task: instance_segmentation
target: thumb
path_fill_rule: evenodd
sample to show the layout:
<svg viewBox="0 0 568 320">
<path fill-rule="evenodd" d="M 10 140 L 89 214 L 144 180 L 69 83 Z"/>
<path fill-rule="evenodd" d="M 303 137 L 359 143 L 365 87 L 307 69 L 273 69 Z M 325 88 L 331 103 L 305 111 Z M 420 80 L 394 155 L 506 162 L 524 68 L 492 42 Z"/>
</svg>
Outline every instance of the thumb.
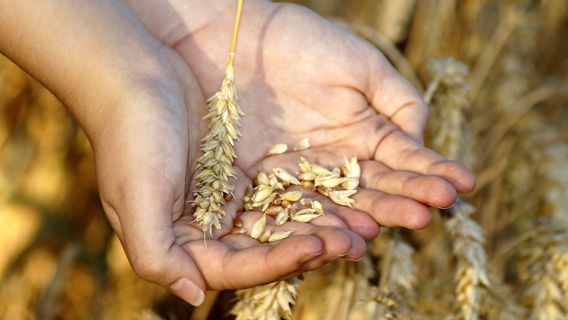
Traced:
<svg viewBox="0 0 568 320">
<path fill-rule="evenodd" d="M 203 303 L 204 299 L 205 282 L 197 266 L 189 255 L 175 241 L 172 219 L 175 197 L 172 187 L 167 183 L 159 183 L 160 179 L 153 179 L 146 174 L 144 181 L 138 181 L 134 184 L 129 183 L 130 187 L 127 191 L 121 192 L 120 203 L 113 206 L 120 221 L 121 239 L 131 265 L 136 274 L 146 280 L 162 286 L 192 305 L 197 306 Z"/>
</svg>

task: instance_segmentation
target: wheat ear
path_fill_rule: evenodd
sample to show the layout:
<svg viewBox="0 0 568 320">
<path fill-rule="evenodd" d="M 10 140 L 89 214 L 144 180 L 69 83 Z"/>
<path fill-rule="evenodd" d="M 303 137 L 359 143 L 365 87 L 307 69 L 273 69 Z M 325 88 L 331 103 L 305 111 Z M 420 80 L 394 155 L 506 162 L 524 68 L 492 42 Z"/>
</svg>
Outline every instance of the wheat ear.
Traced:
<svg viewBox="0 0 568 320">
<path fill-rule="evenodd" d="M 236 50 L 237 37 L 242 13 L 243 0 L 239 0 L 228 61 L 223 81 L 220 90 L 208 99 L 208 114 L 203 118 L 209 120 L 209 132 L 202 140 L 201 147 L 202 155 L 198 160 L 197 168 L 200 172 L 196 175 L 196 188 L 193 194 L 195 198 L 192 204 L 196 209 L 194 215 L 195 219 L 201 226 L 203 231 L 213 236 L 213 228 L 219 230 L 221 226 L 221 221 L 225 215 L 224 206 L 226 199 L 232 197 L 233 187 L 228 179 L 235 176 L 235 171 L 233 167 L 233 161 L 235 157 L 234 145 L 240 135 L 239 128 L 240 118 L 243 114 L 238 104 L 237 89 L 234 80 L 234 58 Z"/>
<path fill-rule="evenodd" d="M 479 313 L 481 297 L 481 290 L 483 286 L 489 287 L 490 283 L 488 276 L 486 255 L 483 246 L 484 239 L 482 227 L 474 221 L 470 216 L 475 210 L 472 206 L 464 202 L 458 202 L 451 210 L 453 214 L 452 218 L 446 222 L 446 227 L 452 238 L 452 245 L 454 254 L 457 259 L 457 270 L 455 274 L 457 302 L 461 319 L 471 320 L 479 318 Z"/>
<path fill-rule="evenodd" d="M 230 312 L 235 315 L 237 320 L 259 319 L 260 320 L 277 320 L 283 318 L 288 320 L 292 318 L 292 306 L 295 301 L 300 281 L 297 277 L 289 280 L 279 281 L 256 287 L 249 289 L 241 290 L 237 291 L 237 296 L 239 300 Z"/>
<path fill-rule="evenodd" d="M 521 251 L 521 258 L 519 274 L 522 281 L 529 284 L 524 293 L 525 303 L 531 310 L 530 319 L 566 319 L 568 313 L 568 233 L 560 228 L 549 225 L 553 221 L 548 221 L 545 233 L 531 239 L 526 243 Z"/>
</svg>

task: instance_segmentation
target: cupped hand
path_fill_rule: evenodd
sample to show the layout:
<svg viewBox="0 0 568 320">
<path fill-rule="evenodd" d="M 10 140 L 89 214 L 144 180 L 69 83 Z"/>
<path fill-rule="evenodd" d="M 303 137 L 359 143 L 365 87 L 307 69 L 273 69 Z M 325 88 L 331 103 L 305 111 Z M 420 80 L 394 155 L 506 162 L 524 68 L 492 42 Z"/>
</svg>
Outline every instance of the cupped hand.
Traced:
<svg viewBox="0 0 568 320">
<path fill-rule="evenodd" d="M 135 272 L 143 278 L 161 285 L 192 304 L 200 304 L 203 300 L 203 289 L 220 290 L 246 288 L 284 278 L 319 267 L 328 261 L 342 257 L 357 259 L 363 255 L 365 248 L 364 241 L 354 233 L 346 229 L 290 223 L 277 227 L 270 223 L 268 229 L 284 229 L 293 233 L 290 237 L 276 243 L 262 244 L 243 234 L 232 234 L 233 224 L 242 207 L 242 194 L 250 183 L 240 168 L 234 199 L 228 203 L 222 230 L 215 233 L 214 239 L 206 239 L 200 227 L 194 224 L 190 208 L 187 204 L 190 182 L 198 155 L 199 141 L 208 128 L 201 119 L 206 111 L 206 105 L 199 86 L 185 63 L 169 48 L 158 49 L 161 63 L 149 70 L 146 77 L 139 79 L 119 104 L 91 124 L 89 133 L 93 146 L 102 202 L 109 219 L 120 239 Z M 243 229 L 249 233 L 259 213 L 242 214 Z"/>
<path fill-rule="evenodd" d="M 348 227 L 366 239 L 377 236 L 378 225 L 419 229 L 428 225 L 431 217 L 428 206 L 449 207 L 454 203 L 458 193 L 471 191 L 476 183 L 472 173 L 457 163 L 445 159 L 422 145 L 422 136 L 428 112 L 427 106 L 415 89 L 396 72 L 380 52 L 366 42 L 306 9 L 294 5 L 255 0 L 245 2 L 235 65 L 236 83 L 240 90 L 240 102 L 245 114 L 242 121 L 242 137 L 236 146 L 237 164 L 248 177 L 254 177 L 257 170 L 283 167 L 295 171 L 300 155 L 322 165 L 337 166 L 347 156 L 355 156 L 362 161 L 362 178 L 354 210 L 328 204 L 325 210 L 333 213 L 327 218 L 314 219 L 315 224 Z M 234 18 L 235 4 L 230 1 L 157 1 L 131 0 L 130 5 L 152 33 L 177 51 L 193 70 L 205 94 L 210 97 L 218 88 L 223 75 Z M 291 146 L 308 137 L 312 146 L 310 150 L 269 157 L 265 157 L 266 150 L 275 143 L 285 143 Z"/>
</svg>

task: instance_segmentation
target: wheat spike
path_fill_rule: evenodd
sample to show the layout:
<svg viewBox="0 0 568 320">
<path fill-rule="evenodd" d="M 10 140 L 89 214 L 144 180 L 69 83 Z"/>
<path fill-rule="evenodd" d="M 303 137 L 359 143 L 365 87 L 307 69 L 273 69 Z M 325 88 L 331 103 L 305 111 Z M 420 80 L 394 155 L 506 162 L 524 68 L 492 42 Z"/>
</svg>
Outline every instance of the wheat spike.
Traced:
<svg viewBox="0 0 568 320">
<path fill-rule="evenodd" d="M 471 154 L 463 145 L 467 145 L 468 133 L 464 116 L 464 111 L 469 108 L 469 102 L 466 97 L 468 90 L 468 86 L 465 79 L 469 72 L 466 65 L 451 58 L 434 60 L 430 61 L 427 68 L 432 80 L 425 95 L 425 100 L 434 102 L 433 115 L 432 129 L 434 133 L 432 141 L 433 147 L 443 155 L 450 159 L 457 160 L 462 162 L 471 163 L 471 159 L 467 159 Z M 436 92 L 440 93 L 434 96 Z"/>
<path fill-rule="evenodd" d="M 526 305 L 531 309 L 530 319 L 540 320 L 541 319 L 567 319 L 568 313 L 568 233 L 559 228 L 549 226 L 545 229 L 545 233 L 532 238 L 526 243 L 522 253 L 520 275 L 522 280 L 530 284 L 525 292 Z"/>
<path fill-rule="evenodd" d="M 233 164 L 235 157 L 234 145 L 240 134 L 239 130 L 240 118 L 243 114 L 238 104 L 237 89 L 235 83 L 233 66 L 238 32 L 242 10 L 242 0 L 238 1 L 237 12 L 230 53 L 223 81 L 220 90 L 208 99 L 208 113 L 203 119 L 209 119 L 209 132 L 202 140 L 201 147 L 202 155 L 198 160 L 197 168 L 199 172 L 196 176 L 196 188 L 193 194 L 195 198 L 191 206 L 196 208 L 194 215 L 196 222 L 200 224 L 204 233 L 213 236 L 213 228 L 221 230 L 221 221 L 225 214 L 224 208 L 226 196 L 232 196 L 233 188 L 228 178 L 236 176 Z"/>
<path fill-rule="evenodd" d="M 446 227 L 452 239 L 452 246 L 453 252 L 457 259 L 457 270 L 455 274 L 456 287 L 457 305 L 461 319 L 471 320 L 474 319 L 479 319 L 479 312 L 482 286 L 490 286 L 486 264 L 486 256 L 483 246 L 484 238 L 482 228 L 469 216 L 474 212 L 474 208 L 470 205 L 464 202 L 458 202 L 452 209 L 453 215 L 451 219 L 446 222 Z"/>
<path fill-rule="evenodd" d="M 297 278 L 293 278 L 292 280 L 280 281 L 252 288 L 237 291 L 237 297 L 239 301 L 235 304 L 231 311 L 232 314 L 235 315 L 237 320 L 247 320 L 252 319 L 267 320 L 292 319 L 292 306 L 295 302 L 298 289 L 301 281 Z"/>
</svg>

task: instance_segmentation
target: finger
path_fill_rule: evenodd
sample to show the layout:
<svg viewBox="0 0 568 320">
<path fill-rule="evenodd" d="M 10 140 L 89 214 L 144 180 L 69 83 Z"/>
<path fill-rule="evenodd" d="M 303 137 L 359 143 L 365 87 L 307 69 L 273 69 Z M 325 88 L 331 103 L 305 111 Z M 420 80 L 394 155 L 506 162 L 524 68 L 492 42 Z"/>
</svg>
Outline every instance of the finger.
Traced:
<svg viewBox="0 0 568 320">
<path fill-rule="evenodd" d="M 145 173 L 146 180 L 140 180 L 131 185 L 130 189 L 124 192 L 123 198 L 119 205 L 111 206 L 119 212 L 120 222 L 123 232 L 123 240 L 126 252 L 133 269 L 141 278 L 161 285 L 191 304 L 200 305 L 204 299 L 205 282 L 199 270 L 191 258 L 180 246 L 176 245 L 173 230 L 172 221 L 174 197 L 172 189 L 167 183 L 160 183 L 161 179 L 151 173 Z"/>
<path fill-rule="evenodd" d="M 324 244 L 324 254 L 316 257 L 306 262 L 303 266 L 302 271 L 305 272 L 318 269 L 327 263 L 340 259 L 359 260 L 364 256 L 366 249 L 366 244 L 364 240 L 354 233 L 348 230 L 342 230 L 331 228 L 316 228 L 314 234 L 320 238 Z"/>
<path fill-rule="evenodd" d="M 423 134 L 426 124 L 429 111 L 427 104 L 417 90 L 395 70 L 380 52 L 373 51 L 374 58 L 370 64 L 371 65 L 369 85 L 365 93 L 372 106 L 380 113 L 386 116 L 395 124 L 415 140 L 421 143 L 423 139 Z"/>
<path fill-rule="evenodd" d="M 387 227 L 403 227 L 416 230 L 422 229 L 429 225 L 431 218 L 431 212 L 427 207 L 413 200 L 401 196 L 391 195 L 379 191 L 362 188 L 352 197 L 355 201 L 354 207 L 359 210 L 369 213 L 379 225 Z"/>
<path fill-rule="evenodd" d="M 455 202 L 457 195 L 455 188 L 447 181 L 437 176 L 420 174 L 410 171 L 394 171 L 382 164 L 376 161 L 364 161 L 360 163 L 362 172 L 361 179 L 361 186 L 369 189 L 373 189 L 393 195 L 398 195 L 412 199 L 433 206 L 440 208 L 448 208 Z"/>
<path fill-rule="evenodd" d="M 333 214 L 342 219 L 349 229 L 361 237 L 365 240 L 372 240 L 376 238 L 379 234 L 380 230 L 379 226 L 375 220 L 368 214 L 359 210 L 355 210 L 350 208 L 344 207 L 338 207 L 338 209 L 334 210 Z"/>
<path fill-rule="evenodd" d="M 244 242 L 244 249 L 235 248 L 231 249 L 221 242 L 212 240 L 207 242 L 207 248 L 201 241 L 195 241 L 185 244 L 184 248 L 190 252 L 201 270 L 211 289 L 219 290 L 224 289 L 235 289 L 248 288 L 277 280 L 300 270 L 305 263 L 317 256 L 322 254 L 323 248 L 322 242 L 317 236 L 309 235 L 296 235 L 282 240 L 275 244 L 268 244 L 252 246 L 245 245 L 250 240 L 245 240 L 245 236 L 239 235 L 229 235 L 225 237 L 235 246 Z"/>
<path fill-rule="evenodd" d="M 471 192 L 475 187 L 475 177 L 473 173 L 455 161 L 448 160 L 431 150 L 424 147 L 400 131 L 395 130 L 384 138 L 379 144 L 374 156 L 374 159 L 385 164 L 394 170 L 400 170 L 413 171 L 421 174 L 438 176 L 446 180 L 453 185 L 458 192 Z"/>
</svg>

